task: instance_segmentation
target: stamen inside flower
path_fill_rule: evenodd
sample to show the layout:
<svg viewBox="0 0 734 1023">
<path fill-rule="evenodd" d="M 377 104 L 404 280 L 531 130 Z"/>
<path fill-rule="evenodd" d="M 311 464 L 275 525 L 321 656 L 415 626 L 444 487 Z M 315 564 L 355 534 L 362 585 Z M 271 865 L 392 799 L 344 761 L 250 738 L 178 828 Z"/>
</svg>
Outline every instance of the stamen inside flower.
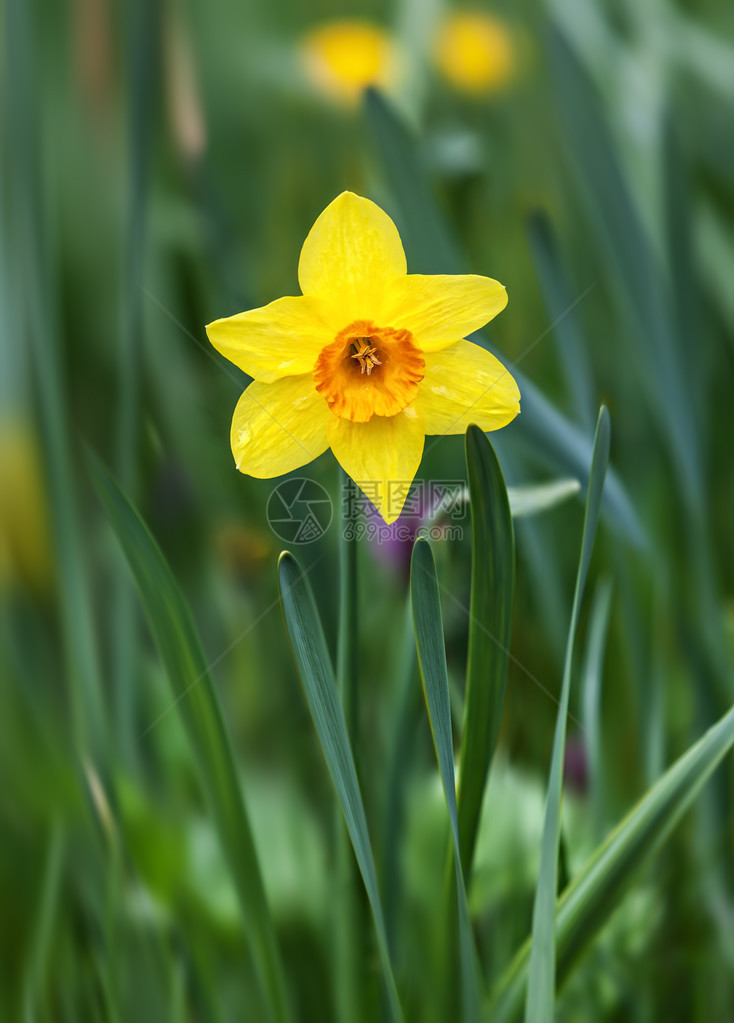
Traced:
<svg viewBox="0 0 734 1023">
<path fill-rule="evenodd" d="M 370 375 L 374 367 L 382 364 L 376 354 L 376 349 L 372 343 L 372 338 L 358 338 L 352 344 L 353 353 L 350 357 L 358 360 L 361 367 L 361 372 Z"/>
<path fill-rule="evenodd" d="M 372 321 L 360 320 L 350 324 L 339 333 L 333 342 L 322 349 L 314 367 L 313 376 L 316 389 L 323 395 L 332 411 L 340 417 L 356 422 L 367 422 L 374 416 L 395 416 L 413 401 L 425 372 L 425 361 L 409 330 L 376 326 Z"/>
</svg>

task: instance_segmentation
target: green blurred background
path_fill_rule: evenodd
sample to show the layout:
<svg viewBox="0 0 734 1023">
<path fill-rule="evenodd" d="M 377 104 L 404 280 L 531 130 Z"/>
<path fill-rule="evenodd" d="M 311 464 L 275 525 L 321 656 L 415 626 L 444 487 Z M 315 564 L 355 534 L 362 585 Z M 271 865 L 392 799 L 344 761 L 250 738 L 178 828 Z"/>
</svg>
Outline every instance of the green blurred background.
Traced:
<svg viewBox="0 0 734 1023">
<path fill-rule="evenodd" d="M 596 600 L 611 598 L 600 721 L 600 768 L 591 787 L 581 690 L 572 699 L 563 843 L 570 873 L 661 771 L 731 704 L 734 637 L 734 9 L 722 1 L 556 0 L 475 6 L 486 21 L 448 44 L 458 9 L 434 0 L 360 4 L 157 0 L 4 0 L 2 30 L 2 185 L 0 212 L 0 665 L 0 1018 L 11 1020 L 260 1020 L 261 1014 L 233 887 L 199 789 L 191 753 L 124 561 L 91 485 L 89 448 L 107 465 L 155 535 L 192 610 L 231 734 L 298 1020 L 333 1019 L 333 798 L 289 652 L 278 603 L 275 564 L 281 545 L 264 512 L 274 484 L 238 475 L 229 450 L 230 415 L 247 379 L 208 346 L 204 323 L 297 292 L 299 247 L 318 213 L 344 188 L 370 196 L 394 216 L 413 271 L 485 273 L 507 285 L 510 305 L 491 326 L 491 344 L 522 376 L 523 414 L 494 441 L 510 486 L 571 476 L 585 484 L 598 405 L 611 409 L 614 473 L 591 573 Z M 734 830 L 730 762 L 623 904 L 560 997 L 559 1020 L 724 1020 L 734 1009 Z M 518 576 L 507 703 L 471 898 L 486 978 L 498 976 L 529 931 L 545 789 L 583 512 L 580 498 L 517 524 Z M 404 653 L 405 557 L 360 545 L 361 778 L 380 869 L 399 858 L 391 906 L 409 1019 L 425 1019 L 435 895 L 442 881 L 447 829 L 419 687 Z M 314 29 L 349 16 L 383 30 L 374 78 L 387 98 L 362 101 L 331 67 Z M 333 649 L 338 608 L 337 523 L 301 551 Z M 466 603 L 470 564 L 468 537 L 435 547 L 443 581 Z M 458 721 L 468 621 L 455 604 L 443 607 Z M 428 443 L 423 478 L 464 479 L 463 438 Z M 304 472 L 338 496 L 337 467 L 329 451 Z M 400 806 L 399 847 L 383 850 L 389 800 Z M 346 49 L 352 71 L 364 57 Z"/>
</svg>

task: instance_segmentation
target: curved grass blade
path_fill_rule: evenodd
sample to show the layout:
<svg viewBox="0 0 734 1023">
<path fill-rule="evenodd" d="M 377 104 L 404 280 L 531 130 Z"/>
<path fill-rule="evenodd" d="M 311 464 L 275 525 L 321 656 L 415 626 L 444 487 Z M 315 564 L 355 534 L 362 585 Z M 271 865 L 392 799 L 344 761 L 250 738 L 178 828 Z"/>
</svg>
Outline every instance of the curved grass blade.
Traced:
<svg viewBox="0 0 734 1023">
<path fill-rule="evenodd" d="M 582 545 L 567 642 L 562 686 L 554 738 L 542 841 L 540 866 L 533 913 L 532 942 L 525 1019 L 527 1023 L 552 1023 L 555 994 L 555 912 L 557 887 L 563 762 L 574 645 L 582 600 L 600 509 L 609 454 L 610 426 L 608 410 L 602 405 L 598 419 L 583 528 Z"/>
<path fill-rule="evenodd" d="M 458 255 L 458 246 L 431 192 L 425 170 L 418 156 L 416 143 L 389 104 L 375 89 L 366 92 L 366 114 L 373 131 L 386 176 L 398 204 L 395 219 L 399 221 L 410 265 L 421 272 L 438 274 L 467 272 L 466 259 Z M 592 448 L 588 436 L 561 414 L 533 383 L 512 365 L 511 370 L 522 395 L 522 414 L 513 426 L 513 434 L 524 438 L 559 471 L 574 476 L 586 485 Z M 612 524 L 637 546 L 646 545 L 646 537 L 637 515 L 615 473 L 609 473 L 603 502 Z M 472 339 L 502 359 L 502 355 L 481 335 L 475 334 Z"/>
<path fill-rule="evenodd" d="M 660 848 L 725 756 L 734 746 L 734 708 L 732 708 L 665 773 L 599 847 L 572 881 L 557 904 L 556 927 L 559 985 L 566 979 L 584 949 L 600 931 L 611 915 L 642 864 Z M 531 946 L 529 940 L 520 951 L 499 984 L 494 997 L 484 1016 L 487 1023 L 506 1023 L 519 1017 L 528 973 Z"/>
<path fill-rule="evenodd" d="M 513 519 L 531 516 L 551 509 L 580 493 L 581 485 L 577 479 L 559 479 L 545 483 L 507 488 L 511 514 Z"/>
<path fill-rule="evenodd" d="M 458 794 L 458 825 L 463 869 L 466 880 L 470 877 L 480 816 L 489 769 L 497 741 L 504 707 L 515 578 L 515 557 L 514 534 L 507 491 L 501 469 L 491 444 L 479 428 L 472 425 L 467 430 L 465 445 L 470 498 L 472 538 L 472 568 L 465 708 L 461 748 Z"/>
<path fill-rule="evenodd" d="M 366 818 L 344 716 L 338 697 L 332 664 L 309 582 L 295 557 L 284 551 L 279 561 L 279 581 L 284 619 L 307 703 L 346 824 L 373 914 L 392 1018 L 402 1022 L 402 1014 L 389 955 L 384 921 Z"/>
<path fill-rule="evenodd" d="M 582 490 L 579 480 L 568 478 L 560 478 L 542 483 L 506 487 L 510 508 L 510 514 L 513 519 L 530 517 L 551 509 L 577 495 Z M 461 491 L 460 496 L 447 508 L 442 507 L 428 519 L 429 526 L 440 519 L 442 515 L 460 505 L 470 505 L 470 492 L 468 486 Z M 503 453 L 509 461 L 507 452 Z"/>
<path fill-rule="evenodd" d="M 272 920 L 266 899 L 251 829 L 243 799 L 232 750 L 219 703 L 190 613 L 160 548 L 135 510 L 97 459 L 91 455 L 94 484 L 133 573 L 153 636 L 166 669 L 197 765 L 199 776 L 213 815 L 238 894 L 246 932 L 269 1014 L 278 1023 L 286 1023 L 290 1018 L 285 981 Z"/>
<path fill-rule="evenodd" d="M 463 1018 L 468 1021 L 479 1019 L 478 979 L 462 861 L 455 784 L 454 759 L 449 688 L 444 642 L 444 634 L 435 564 L 430 545 L 426 540 L 418 540 L 414 545 L 411 564 L 411 594 L 415 635 L 419 666 L 438 765 L 450 818 L 457 896 L 462 989 Z"/>
</svg>

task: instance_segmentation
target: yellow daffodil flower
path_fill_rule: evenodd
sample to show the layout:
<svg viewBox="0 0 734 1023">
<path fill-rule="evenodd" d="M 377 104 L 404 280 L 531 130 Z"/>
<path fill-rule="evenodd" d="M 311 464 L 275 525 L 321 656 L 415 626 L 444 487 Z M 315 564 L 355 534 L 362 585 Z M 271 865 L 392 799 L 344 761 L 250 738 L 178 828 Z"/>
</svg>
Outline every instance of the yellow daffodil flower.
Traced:
<svg viewBox="0 0 734 1023">
<path fill-rule="evenodd" d="M 393 81 L 398 65 L 394 44 L 388 34 L 378 26 L 362 20 L 341 20 L 328 23 L 313 30 L 304 37 L 301 48 L 306 73 L 309 79 L 320 92 L 336 102 L 351 106 L 358 102 L 364 89 L 371 85 L 386 87 Z"/>
<path fill-rule="evenodd" d="M 466 11 L 449 15 L 441 26 L 435 40 L 435 57 L 438 68 L 449 82 L 458 90 L 478 96 L 495 92 L 510 80 L 515 70 L 515 45 L 511 31 L 500 19 L 485 13 Z"/>
<path fill-rule="evenodd" d="M 219 352 L 254 378 L 236 405 L 230 441 L 238 470 L 258 478 L 273 478 L 300 467 L 331 447 L 338 461 L 390 524 L 398 517 L 421 460 L 425 435 L 463 433 L 472 422 L 487 432 L 505 426 L 519 413 L 519 392 L 513 377 L 493 355 L 463 337 L 483 326 L 507 305 L 507 293 L 499 282 L 482 276 L 409 275 L 399 234 L 391 219 L 372 201 L 344 191 L 319 216 L 303 244 L 298 270 L 302 296 L 281 298 L 264 307 L 212 322 L 207 328 L 209 339 Z"/>
</svg>

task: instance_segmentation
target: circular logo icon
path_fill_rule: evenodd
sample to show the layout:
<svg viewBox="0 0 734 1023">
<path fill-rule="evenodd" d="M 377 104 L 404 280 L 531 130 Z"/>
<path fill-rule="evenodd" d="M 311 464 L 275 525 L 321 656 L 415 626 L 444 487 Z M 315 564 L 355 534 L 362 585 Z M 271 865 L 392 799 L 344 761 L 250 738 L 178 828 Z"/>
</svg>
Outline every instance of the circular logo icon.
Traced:
<svg viewBox="0 0 734 1023">
<path fill-rule="evenodd" d="M 266 515 L 271 528 L 280 539 L 291 544 L 307 544 L 320 538 L 330 526 L 333 514 L 332 503 L 327 491 L 317 482 L 308 478 L 291 478 L 282 482 L 271 492 L 266 509 Z"/>
</svg>

